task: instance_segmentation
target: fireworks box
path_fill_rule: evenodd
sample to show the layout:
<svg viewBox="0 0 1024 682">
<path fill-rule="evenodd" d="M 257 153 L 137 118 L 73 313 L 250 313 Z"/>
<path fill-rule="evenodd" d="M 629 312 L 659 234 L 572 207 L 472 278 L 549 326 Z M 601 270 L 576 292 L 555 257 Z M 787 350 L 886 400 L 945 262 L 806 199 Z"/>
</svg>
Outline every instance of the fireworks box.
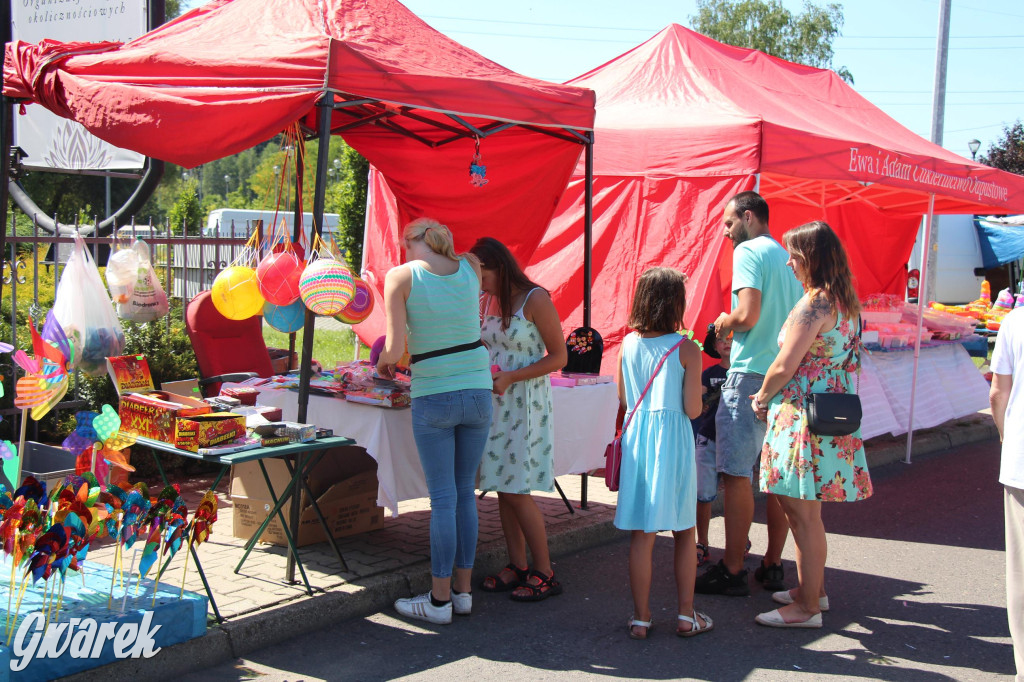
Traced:
<svg viewBox="0 0 1024 682">
<path fill-rule="evenodd" d="M 180 418 L 191 418 L 212 412 L 211 406 L 198 399 L 159 391 L 144 394 L 132 393 L 122 397 L 119 409 L 121 431 L 173 444 L 176 438 L 176 420 Z"/>
<path fill-rule="evenodd" d="M 246 420 L 245 416 L 227 412 L 215 412 L 191 417 L 178 417 L 175 421 L 175 438 L 174 443 L 176 447 L 194 452 L 200 449 L 230 442 L 245 436 L 246 430 Z"/>
<path fill-rule="evenodd" d="M 332 535 L 337 538 L 380 529 L 383 525 L 383 509 L 376 504 L 378 484 L 376 464 L 361 447 L 348 446 L 331 449 L 307 477 L 307 482 L 320 507 Z M 257 462 L 248 462 L 232 466 L 231 496 L 233 508 L 233 533 L 235 537 L 247 539 L 256 531 L 272 509 L 273 504 Z M 302 546 L 327 541 L 307 494 L 302 494 L 297 545 Z M 284 462 L 273 459 L 263 459 L 276 494 L 280 494 L 290 481 Z M 275 515 L 260 540 L 278 546 L 287 545 L 280 520 Z M 290 502 L 282 510 L 285 520 L 290 519 Z"/>
</svg>

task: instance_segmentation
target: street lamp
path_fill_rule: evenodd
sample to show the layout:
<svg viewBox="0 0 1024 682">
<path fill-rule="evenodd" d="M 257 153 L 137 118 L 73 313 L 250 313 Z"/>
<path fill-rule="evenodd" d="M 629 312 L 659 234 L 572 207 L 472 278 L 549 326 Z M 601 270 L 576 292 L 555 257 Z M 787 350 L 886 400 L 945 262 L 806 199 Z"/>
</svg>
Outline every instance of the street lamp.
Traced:
<svg viewBox="0 0 1024 682">
<path fill-rule="evenodd" d="M 968 146 L 971 152 L 972 156 L 972 161 L 976 160 L 976 155 L 980 147 L 981 143 L 978 139 L 972 139 L 968 142 Z"/>
<path fill-rule="evenodd" d="M 226 190 L 225 195 L 227 195 L 230 191 L 230 175 L 226 174 L 223 177 L 225 182 L 225 186 Z"/>
<path fill-rule="evenodd" d="M 341 164 L 342 166 L 340 159 L 335 158 L 333 162 L 334 169 L 340 172 Z"/>
</svg>

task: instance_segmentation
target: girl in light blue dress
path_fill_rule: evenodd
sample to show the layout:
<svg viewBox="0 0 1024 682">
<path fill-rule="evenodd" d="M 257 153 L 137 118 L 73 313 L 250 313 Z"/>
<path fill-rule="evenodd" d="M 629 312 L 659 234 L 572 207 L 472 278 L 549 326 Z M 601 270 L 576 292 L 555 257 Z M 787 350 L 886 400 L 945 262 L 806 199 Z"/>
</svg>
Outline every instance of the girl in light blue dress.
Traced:
<svg viewBox="0 0 1024 682">
<path fill-rule="evenodd" d="M 645 639 L 652 622 L 649 598 L 652 579 L 652 553 L 657 532 L 671 530 L 675 541 L 674 564 L 678 598 L 677 636 L 688 637 L 710 631 L 714 625 L 708 615 L 694 611 L 693 603 L 696 566 L 695 522 L 696 492 L 694 438 L 689 420 L 701 414 L 701 353 L 697 344 L 675 333 L 682 328 L 685 309 L 685 276 L 671 268 L 653 268 L 644 272 L 637 283 L 628 324 L 635 331 L 623 338 L 617 375 L 619 399 L 632 419 L 622 436 L 622 457 L 619 492 L 614 526 L 631 532 L 629 572 L 634 609 L 628 628 L 631 639 Z M 641 401 L 641 395 L 653 375 L 653 381 Z"/>
</svg>

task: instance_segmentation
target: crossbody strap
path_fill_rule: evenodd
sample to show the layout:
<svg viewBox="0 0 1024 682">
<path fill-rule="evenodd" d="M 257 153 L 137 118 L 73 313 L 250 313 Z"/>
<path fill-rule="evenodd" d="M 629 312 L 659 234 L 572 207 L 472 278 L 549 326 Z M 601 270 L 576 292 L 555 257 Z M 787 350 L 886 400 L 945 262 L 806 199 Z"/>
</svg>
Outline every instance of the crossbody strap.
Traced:
<svg viewBox="0 0 1024 682">
<path fill-rule="evenodd" d="M 647 384 L 641 393 L 633 409 L 626 418 L 622 428 L 622 433 L 624 433 L 637 409 L 639 407 L 666 359 L 685 341 L 687 337 L 683 337 L 670 349 L 664 354 L 655 368 Z"/>
</svg>

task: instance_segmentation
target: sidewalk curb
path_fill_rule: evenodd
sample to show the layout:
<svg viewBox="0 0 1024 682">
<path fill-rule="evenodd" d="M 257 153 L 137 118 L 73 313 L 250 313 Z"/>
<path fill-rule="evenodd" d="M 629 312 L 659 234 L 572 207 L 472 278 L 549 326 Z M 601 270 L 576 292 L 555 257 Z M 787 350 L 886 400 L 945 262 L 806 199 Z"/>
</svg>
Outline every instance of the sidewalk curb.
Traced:
<svg viewBox="0 0 1024 682">
<path fill-rule="evenodd" d="M 364 617 L 389 608 L 395 599 L 425 592 L 430 588 L 430 563 L 425 560 L 401 568 L 327 589 L 310 597 L 302 596 L 210 628 L 205 636 L 165 648 L 154 658 L 123 660 L 60 679 L 69 682 L 106 682 L 111 679 L 129 679 L 144 676 L 156 680 L 175 678 L 194 671 L 219 665 L 292 638 L 345 620 Z M 549 528 L 549 548 L 553 558 L 605 544 L 624 536 L 613 524 L 607 509 L 595 507 L 588 510 L 578 510 L 576 515 Z M 917 433 L 913 441 L 912 458 L 946 450 L 963 445 L 995 439 L 998 435 L 990 417 L 975 417 Z M 869 469 L 905 460 L 906 435 L 899 437 L 880 436 L 866 443 Z M 474 570 L 477 576 L 495 572 L 507 563 L 506 547 L 499 541 L 481 547 L 476 557 Z M 588 524 L 587 515 L 604 514 L 609 518 Z M 715 513 L 721 513 L 720 495 L 715 504 Z"/>
</svg>

